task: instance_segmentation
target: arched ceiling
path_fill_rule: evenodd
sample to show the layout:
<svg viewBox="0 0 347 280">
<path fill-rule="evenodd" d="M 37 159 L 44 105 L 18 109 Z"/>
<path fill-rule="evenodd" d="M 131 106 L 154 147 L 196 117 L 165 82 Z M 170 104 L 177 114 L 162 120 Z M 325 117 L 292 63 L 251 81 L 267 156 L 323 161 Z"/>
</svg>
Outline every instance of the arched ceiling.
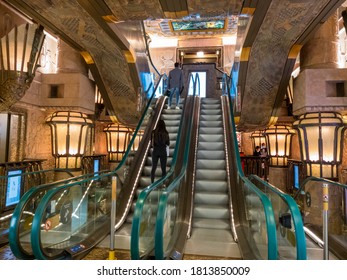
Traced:
<svg viewBox="0 0 347 280">
<path fill-rule="evenodd" d="M 243 33 L 239 32 L 238 44 L 242 51 L 240 57 L 239 87 L 241 95 L 241 110 L 238 114 L 238 129 L 242 131 L 253 130 L 265 127 L 276 119 L 277 109 L 283 98 L 297 54 L 311 33 L 333 13 L 344 1 L 334 0 L 228 0 L 106 0 L 101 1 L 89 0 L 5 0 L 10 4 L 22 11 L 83 54 L 100 88 L 104 93 L 103 97 L 110 112 L 116 120 L 128 124 L 135 125 L 141 116 L 138 107 L 140 81 L 137 75 L 136 54 L 116 24 L 123 21 L 131 23 L 142 33 L 140 21 L 147 22 L 146 31 L 169 37 L 174 36 L 183 41 L 198 37 L 213 37 L 225 34 L 235 34 L 237 25 L 241 23 L 239 16 L 248 18 L 248 25 L 243 28 Z M 226 30 L 212 31 L 173 32 L 168 25 L 170 20 L 199 20 L 202 19 L 228 19 Z"/>
<path fill-rule="evenodd" d="M 9 4 L 28 15 L 32 20 L 40 24 L 80 52 L 86 60 L 103 95 L 104 101 L 113 120 L 130 125 L 136 125 L 140 117 L 139 102 L 140 98 L 139 91 L 141 85 L 136 64 L 136 52 L 117 27 L 117 23 L 124 21 L 137 29 L 139 34 L 142 34 L 140 20 L 163 19 L 167 15 L 176 17 L 180 15 L 206 17 L 204 16 L 223 17 L 238 14 L 241 7 L 241 1 L 218 0 L 217 4 L 212 1 L 197 1 L 133 0 L 106 0 L 102 1 L 88 0 L 65 1 L 59 0 L 5 0 Z M 213 34 L 199 34 L 199 36 L 213 36 Z M 180 5 L 172 6 L 176 2 Z"/>
</svg>

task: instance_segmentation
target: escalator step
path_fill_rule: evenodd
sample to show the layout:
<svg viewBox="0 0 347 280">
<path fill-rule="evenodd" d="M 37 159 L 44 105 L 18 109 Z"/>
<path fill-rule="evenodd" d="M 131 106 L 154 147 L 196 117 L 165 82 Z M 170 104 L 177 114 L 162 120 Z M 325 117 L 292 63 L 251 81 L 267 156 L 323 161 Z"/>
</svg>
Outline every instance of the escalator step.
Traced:
<svg viewBox="0 0 347 280">
<path fill-rule="evenodd" d="M 163 119 L 166 123 L 166 120 L 179 120 L 181 116 L 181 114 L 178 114 L 174 112 L 173 112 L 169 114 L 164 113 L 166 114 L 162 114 L 161 119 Z M 170 112 L 173 111 L 175 110 L 173 110 L 166 110 Z M 176 111 L 178 111 L 177 109 Z"/>
<path fill-rule="evenodd" d="M 169 119 L 171 120 L 166 120 L 165 122 L 167 127 L 168 126 L 174 126 L 179 127 L 180 121 L 180 119 L 175 120 L 175 119 L 173 120 Z"/>
<path fill-rule="evenodd" d="M 198 159 L 197 162 L 196 168 L 199 169 L 212 169 L 210 170 L 220 169 L 225 170 L 226 166 L 226 163 L 224 159 Z"/>
<path fill-rule="evenodd" d="M 200 180 L 196 180 L 195 185 L 195 190 L 198 191 L 206 191 L 221 192 L 225 192 L 227 189 L 227 182 L 225 181 L 212 181 Z"/>
<path fill-rule="evenodd" d="M 196 172 L 196 179 L 199 180 L 203 180 L 222 181 L 226 181 L 227 177 L 226 174 L 226 170 L 217 170 L 201 169 L 197 169 Z"/>
<path fill-rule="evenodd" d="M 220 105 L 220 101 L 221 102 L 219 98 L 202 98 L 201 101 L 202 105 L 203 104 L 219 103 Z"/>
<path fill-rule="evenodd" d="M 219 192 L 196 192 L 194 196 L 194 203 L 199 204 L 205 204 L 228 205 L 229 201 L 228 194 L 224 192 L 223 193 Z"/>
<path fill-rule="evenodd" d="M 202 103 L 201 106 L 202 109 L 213 109 L 213 110 L 217 109 L 221 109 L 221 104 L 216 104 L 218 103 L 214 104 L 210 104 Z"/>
<path fill-rule="evenodd" d="M 223 136 L 224 131 L 223 128 L 224 127 L 200 127 L 199 130 L 199 135 L 200 133 L 203 134 L 214 134 L 212 135 L 218 134 Z"/>
<path fill-rule="evenodd" d="M 220 115 L 201 115 L 200 117 L 200 121 L 220 121 L 222 120 L 222 116 Z"/>
<path fill-rule="evenodd" d="M 224 151 L 224 142 L 202 142 L 202 141 L 198 143 L 198 148 L 199 150 L 203 150 Z"/>
<path fill-rule="evenodd" d="M 200 112 L 201 115 L 222 115 L 222 110 L 220 109 L 201 109 Z"/>
<path fill-rule="evenodd" d="M 205 134 L 199 133 L 199 137 L 198 138 L 199 142 L 224 142 L 224 135 L 222 134 L 213 135 L 209 134 Z"/>
<path fill-rule="evenodd" d="M 200 120 L 199 124 L 201 128 L 202 127 L 217 127 L 219 128 L 223 127 L 223 124 L 221 120 Z"/>
<path fill-rule="evenodd" d="M 198 150 L 197 155 L 197 159 L 208 159 L 217 160 L 224 159 L 225 157 L 224 151 L 212 151 L 202 150 Z"/>
<path fill-rule="evenodd" d="M 194 219 L 197 218 L 216 219 L 226 219 L 230 218 L 228 208 L 223 205 L 224 206 L 210 205 L 195 205 L 194 208 L 194 213 L 193 215 Z"/>
<path fill-rule="evenodd" d="M 222 229 L 229 230 L 230 228 L 230 220 L 226 219 L 209 219 L 199 218 L 195 218 L 193 221 L 193 227 L 196 228 L 205 228 L 218 229 Z"/>
</svg>

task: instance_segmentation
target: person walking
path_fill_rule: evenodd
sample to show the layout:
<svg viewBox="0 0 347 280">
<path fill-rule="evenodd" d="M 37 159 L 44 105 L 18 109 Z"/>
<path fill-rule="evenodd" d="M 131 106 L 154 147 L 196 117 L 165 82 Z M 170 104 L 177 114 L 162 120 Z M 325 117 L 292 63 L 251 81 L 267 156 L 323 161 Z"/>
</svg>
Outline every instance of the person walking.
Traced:
<svg viewBox="0 0 347 280">
<path fill-rule="evenodd" d="M 160 119 L 158 123 L 156 128 L 153 130 L 152 135 L 152 148 L 153 146 L 152 155 L 152 160 L 151 179 L 151 183 L 153 183 L 154 182 L 155 174 L 157 167 L 158 161 L 160 158 L 161 169 L 163 178 L 166 174 L 166 170 L 167 156 L 166 146 L 169 146 L 170 144 L 169 134 L 166 128 L 166 124 L 165 124 L 164 120 Z"/>
<path fill-rule="evenodd" d="M 168 81 L 168 89 L 170 90 L 170 94 L 168 102 L 168 109 L 172 108 L 171 107 L 173 97 L 176 93 L 176 105 L 175 109 L 179 109 L 180 94 L 183 88 L 184 83 L 183 80 L 183 73 L 182 69 L 179 68 L 179 63 L 177 62 L 173 65 L 176 67 L 169 72 Z"/>
</svg>

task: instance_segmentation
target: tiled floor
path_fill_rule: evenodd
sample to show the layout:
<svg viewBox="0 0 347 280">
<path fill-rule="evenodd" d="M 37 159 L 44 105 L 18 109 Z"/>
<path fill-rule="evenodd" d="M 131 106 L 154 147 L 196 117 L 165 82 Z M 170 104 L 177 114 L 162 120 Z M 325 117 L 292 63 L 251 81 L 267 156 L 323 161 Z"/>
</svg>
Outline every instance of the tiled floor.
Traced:
<svg viewBox="0 0 347 280">
<path fill-rule="evenodd" d="M 105 248 L 94 248 L 85 258 L 84 256 L 83 260 L 107 260 L 109 257 L 109 252 L 110 251 Z M 209 256 L 191 255 L 184 255 L 184 260 L 219 260 L 217 259 L 226 260 L 231 259 L 233 258 L 213 257 Z M 11 250 L 9 246 L 5 246 L 1 248 L 0 249 L 0 260 L 16 260 L 15 256 L 13 255 Z M 121 260 L 130 260 L 130 252 L 125 250 L 117 250 L 116 249 L 115 254 L 116 259 Z"/>
</svg>

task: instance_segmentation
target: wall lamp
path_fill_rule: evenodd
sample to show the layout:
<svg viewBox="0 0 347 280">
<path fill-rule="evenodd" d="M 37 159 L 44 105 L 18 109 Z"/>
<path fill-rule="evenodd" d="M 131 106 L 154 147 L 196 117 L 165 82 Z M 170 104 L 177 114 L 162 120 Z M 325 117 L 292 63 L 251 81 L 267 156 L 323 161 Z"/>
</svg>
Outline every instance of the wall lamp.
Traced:
<svg viewBox="0 0 347 280">
<path fill-rule="evenodd" d="M 0 40 L 0 112 L 8 110 L 24 96 L 26 90 L 30 87 L 31 83 L 34 78 L 41 52 L 41 50 L 45 36 L 43 32 L 43 27 L 40 25 L 31 24 L 13 25 L 9 13 L 2 17 L 2 23 L 7 32 Z"/>
<path fill-rule="evenodd" d="M 291 141 L 292 137 L 296 132 L 290 126 L 284 125 L 274 125 L 264 129 L 264 133 L 266 137 L 267 148 L 268 156 L 270 156 L 270 166 L 278 166 L 287 167 L 288 159 L 291 153 Z"/>
<path fill-rule="evenodd" d="M 86 114 L 73 111 L 60 111 L 54 113 L 45 120 L 50 125 L 51 129 L 52 149 L 52 153 L 55 158 L 55 164 L 56 168 L 59 168 L 73 170 L 79 170 L 81 167 L 81 159 L 85 152 L 89 130 L 93 125 L 92 121 Z"/>
<path fill-rule="evenodd" d="M 294 122 L 293 127 L 298 130 L 299 134 L 301 157 L 306 166 L 307 172 L 307 176 L 313 176 L 333 179 L 338 177 L 338 165 L 340 164 L 342 155 L 342 147 L 343 135 L 346 125 L 341 115 L 341 114 L 333 112 L 317 112 L 315 113 L 307 113 L 302 115 Z"/>
</svg>

